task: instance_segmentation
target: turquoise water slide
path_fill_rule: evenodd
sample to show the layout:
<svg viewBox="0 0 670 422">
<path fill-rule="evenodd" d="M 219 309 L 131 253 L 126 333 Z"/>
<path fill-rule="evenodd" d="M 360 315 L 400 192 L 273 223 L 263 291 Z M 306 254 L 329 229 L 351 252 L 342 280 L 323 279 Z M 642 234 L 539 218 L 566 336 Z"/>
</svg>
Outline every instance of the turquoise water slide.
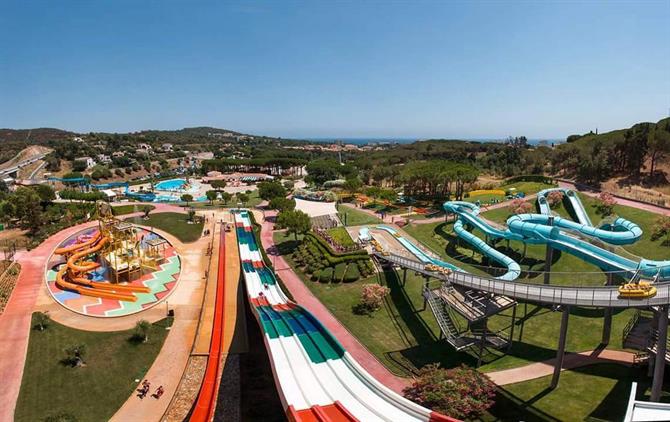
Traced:
<svg viewBox="0 0 670 422">
<path fill-rule="evenodd" d="M 479 207 L 471 203 L 456 201 L 445 202 L 444 208 L 447 213 L 454 213 L 459 216 L 453 227 L 456 234 L 475 247 L 480 253 L 507 267 L 508 272 L 498 278 L 504 280 L 515 280 L 520 274 L 520 267 L 514 260 L 500 252 L 466 229 L 465 224 L 477 228 L 488 237 L 495 239 L 499 238 L 520 241 L 533 244 L 548 243 L 553 247 L 571 254 L 608 271 L 622 271 L 632 277 L 639 269 L 644 276 L 653 277 L 657 275 L 664 277 L 670 276 L 670 261 L 632 260 L 583 240 L 570 234 L 584 235 L 614 245 L 630 244 L 638 240 L 643 233 L 638 225 L 623 218 L 618 218 L 612 223 L 602 228 L 593 227 L 590 221 L 582 218 L 577 222 L 556 216 L 551 216 L 546 197 L 549 189 L 538 194 L 538 200 L 542 214 L 523 214 L 510 217 L 507 222 L 508 229 L 503 230 L 493 227 L 479 216 Z M 573 195 L 565 194 L 579 203 L 577 215 L 587 215 L 577 195 L 570 191 Z M 553 218 L 553 225 L 549 225 L 549 218 Z"/>
</svg>

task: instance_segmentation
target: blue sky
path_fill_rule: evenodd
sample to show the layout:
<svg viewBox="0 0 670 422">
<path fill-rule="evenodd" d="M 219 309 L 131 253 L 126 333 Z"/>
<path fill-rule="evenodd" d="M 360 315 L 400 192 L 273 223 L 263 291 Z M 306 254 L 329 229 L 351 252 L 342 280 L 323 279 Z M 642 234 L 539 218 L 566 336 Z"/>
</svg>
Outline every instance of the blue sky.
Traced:
<svg viewBox="0 0 670 422">
<path fill-rule="evenodd" d="M 342 2 L 84 1 L 0 1 L 0 127 L 22 128 L 48 126 L 80 131 L 130 131 L 152 128 L 166 129 L 207 125 L 253 133 L 293 137 L 432 137 L 477 138 L 523 135 L 533 138 L 559 138 L 597 128 L 603 131 L 667 117 L 670 107 L 670 0 L 635 2 Z"/>
</svg>

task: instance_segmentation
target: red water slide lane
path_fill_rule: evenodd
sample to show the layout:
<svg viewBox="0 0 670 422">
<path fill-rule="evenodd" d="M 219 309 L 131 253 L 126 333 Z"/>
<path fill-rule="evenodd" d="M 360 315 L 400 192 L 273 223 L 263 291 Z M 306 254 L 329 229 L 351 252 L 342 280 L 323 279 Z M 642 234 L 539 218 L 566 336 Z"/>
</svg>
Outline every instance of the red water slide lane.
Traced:
<svg viewBox="0 0 670 422">
<path fill-rule="evenodd" d="M 219 388 L 220 380 L 218 376 L 220 365 L 223 330 L 224 308 L 225 262 L 225 232 L 221 229 L 220 240 L 219 255 L 214 319 L 208 359 L 205 374 L 203 380 L 193 411 L 189 420 L 192 422 L 207 422 L 211 421 L 214 415 L 217 394 Z"/>
<path fill-rule="evenodd" d="M 358 422 L 359 420 L 352 415 L 339 401 L 336 401 L 332 404 L 323 406 L 315 405 L 310 408 L 297 411 L 295 409 L 292 405 L 287 408 L 287 419 L 291 422 Z"/>
</svg>

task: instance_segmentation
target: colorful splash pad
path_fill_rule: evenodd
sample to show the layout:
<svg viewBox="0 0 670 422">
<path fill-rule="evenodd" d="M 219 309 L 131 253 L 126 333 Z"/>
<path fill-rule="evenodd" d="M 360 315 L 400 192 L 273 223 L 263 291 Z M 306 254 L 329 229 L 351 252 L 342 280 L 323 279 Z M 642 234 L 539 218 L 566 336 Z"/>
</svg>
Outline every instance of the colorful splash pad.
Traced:
<svg viewBox="0 0 670 422">
<path fill-rule="evenodd" d="M 142 246 L 147 247 L 158 240 L 164 240 L 163 247 L 159 250 L 162 255 L 161 263 L 154 268 L 144 268 L 141 276 L 124 284 L 130 285 L 145 286 L 149 288 L 149 293 L 134 293 L 137 299 L 135 302 L 86 296 L 73 291 L 65 290 L 58 287 L 55 282 L 58 269 L 65 263 L 64 257 L 56 254 L 52 254 L 46 266 L 45 279 L 50 295 L 60 304 L 71 311 L 88 316 L 103 317 L 114 317 L 128 315 L 143 311 L 156 305 L 165 299 L 176 286 L 181 270 L 181 261 L 173 245 L 156 233 L 141 227 L 135 227 L 135 235 Z M 108 282 L 112 276 L 110 265 L 98 257 L 101 266 L 87 274 L 91 281 L 102 282 Z M 79 243 L 93 237 L 98 231 L 97 227 L 83 230 L 71 236 L 59 245 L 56 249 Z"/>
</svg>

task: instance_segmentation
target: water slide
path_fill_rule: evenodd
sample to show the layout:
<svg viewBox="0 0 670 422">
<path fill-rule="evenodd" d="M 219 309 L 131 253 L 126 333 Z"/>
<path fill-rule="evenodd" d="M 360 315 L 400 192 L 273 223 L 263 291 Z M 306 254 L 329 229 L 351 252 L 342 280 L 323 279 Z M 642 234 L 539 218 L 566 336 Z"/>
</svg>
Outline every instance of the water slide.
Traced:
<svg viewBox="0 0 670 422">
<path fill-rule="evenodd" d="M 239 250 L 248 298 L 257 321 L 264 333 L 264 340 L 271 362 L 275 380 L 283 406 L 290 421 L 435 421 L 450 421 L 454 420 L 411 402 L 383 385 L 362 368 L 327 329 L 310 312 L 288 299 L 277 282 L 272 271 L 266 267 L 256 243 L 247 210 L 235 214 Z"/>
<path fill-rule="evenodd" d="M 213 419 L 220 381 L 219 374 L 223 341 L 224 307 L 225 279 L 225 232 L 221 229 L 218 265 L 217 282 L 214 313 L 211 339 L 208 358 L 204 376 L 189 422 L 208 422 Z"/>
<path fill-rule="evenodd" d="M 590 224 L 579 223 L 563 218 L 546 214 L 523 214 L 510 217 L 507 222 L 508 229 L 503 230 L 495 228 L 479 217 L 479 207 L 471 203 L 456 201 L 449 201 L 444 204 L 445 212 L 457 214 L 458 218 L 454 225 L 454 231 L 462 238 L 471 244 L 484 255 L 507 267 L 508 271 L 497 279 L 504 280 L 515 280 L 521 272 L 517 262 L 500 252 L 475 235 L 466 230 L 465 223 L 480 230 L 489 238 L 515 240 L 533 244 L 549 243 L 553 247 L 576 256 L 607 271 L 621 271 L 632 277 L 639 269 L 644 276 L 653 277 L 658 274 L 662 277 L 670 276 L 670 261 L 635 260 L 624 257 L 609 250 L 602 248 L 571 234 L 583 235 L 589 238 L 615 245 L 630 244 L 641 238 L 642 231 L 638 225 L 621 217 L 606 227 L 611 230 L 594 227 Z M 580 210 L 584 209 L 574 191 L 572 196 L 580 205 Z M 553 226 L 549 225 L 549 218 L 553 218 Z M 546 199 L 546 193 L 537 197 Z"/>
<path fill-rule="evenodd" d="M 86 274 L 97 269 L 101 265 L 95 262 L 84 260 L 88 256 L 98 252 L 109 242 L 109 238 L 98 232 L 90 239 L 83 242 L 78 242 L 70 246 L 56 249 L 55 254 L 67 256 L 67 262 L 57 271 L 56 283 L 61 289 L 71 290 L 83 295 L 104 298 L 136 302 L 137 299 L 133 292 L 147 293 L 151 290 L 145 286 L 123 285 L 92 281 L 87 278 Z"/>
</svg>

